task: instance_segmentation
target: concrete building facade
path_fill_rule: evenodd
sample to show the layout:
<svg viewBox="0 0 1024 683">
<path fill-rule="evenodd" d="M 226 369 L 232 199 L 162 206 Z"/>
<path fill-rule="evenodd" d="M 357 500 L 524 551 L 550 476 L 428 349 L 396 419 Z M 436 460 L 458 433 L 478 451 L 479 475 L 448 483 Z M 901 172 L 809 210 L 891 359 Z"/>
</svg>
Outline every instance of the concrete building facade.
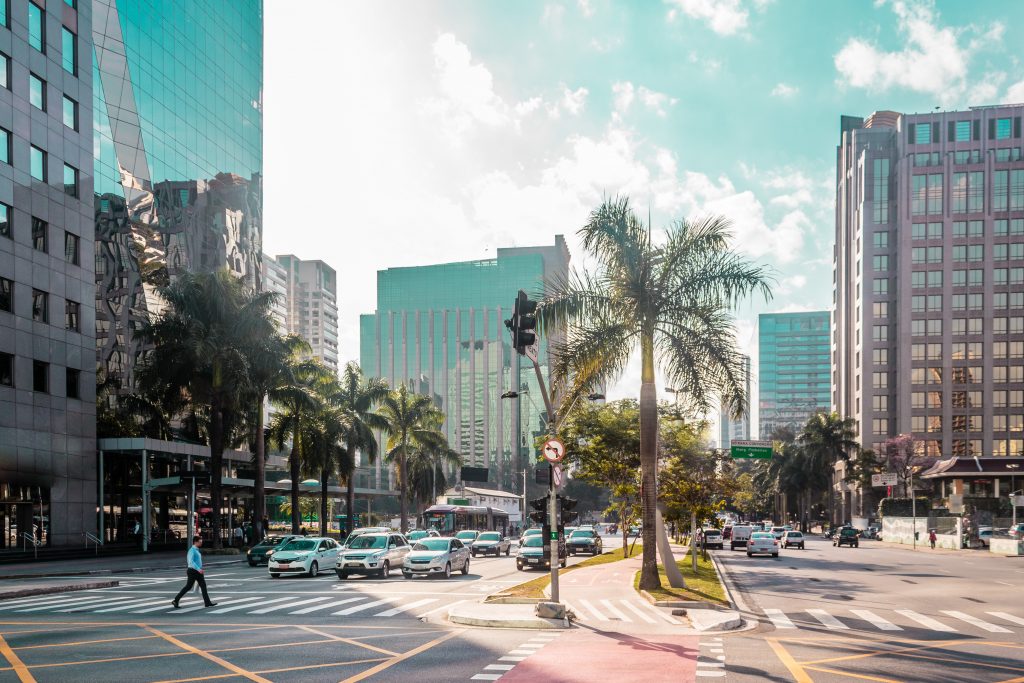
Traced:
<svg viewBox="0 0 1024 683">
<path fill-rule="evenodd" d="M 743 377 L 746 399 L 744 415 L 741 419 L 734 419 L 725 408 L 719 411 L 719 447 L 723 449 L 729 449 L 733 440 L 747 440 L 751 438 L 751 414 L 750 410 L 751 400 L 751 360 L 749 356 L 743 356 Z"/>
<path fill-rule="evenodd" d="M 287 332 L 301 336 L 311 346 L 313 355 L 324 363 L 328 368 L 337 373 L 339 368 L 338 336 L 337 277 L 334 268 L 319 260 L 303 260 L 291 255 L 279 255 L 275 261 L 284 273 L 286 294 L 285 300 Z"/>
<path fill-rule="evenodd" d="M 263 253 L 262 258 L 262 283 L 263 291 L 271 292 L 278 296 L 272 306 L 271 312 L 278 330 L 282 333 L 287 333 L 288 329 L 288 272 L 272 257 Z"/>
</svg>

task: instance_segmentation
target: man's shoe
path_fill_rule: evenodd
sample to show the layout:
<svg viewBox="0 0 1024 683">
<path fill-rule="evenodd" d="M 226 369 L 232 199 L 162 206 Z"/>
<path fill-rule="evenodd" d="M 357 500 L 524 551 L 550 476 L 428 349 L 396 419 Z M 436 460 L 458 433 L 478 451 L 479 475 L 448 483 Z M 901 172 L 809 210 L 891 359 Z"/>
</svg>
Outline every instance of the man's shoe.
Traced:
<svg viewBox="0 0 1024 683">
<path fill-rule="evenodd" d="M 179 609 L 180 607 L 177 601 L 172 601 L 172 604 L 175 609 Z"/>
<path fill-rule="evenodd" d="M 205 607 L 212 607 L 217 605 L 219 603 L 213 602 L 209 602 L 211 603 L 206 603 Z"/>
</svg>

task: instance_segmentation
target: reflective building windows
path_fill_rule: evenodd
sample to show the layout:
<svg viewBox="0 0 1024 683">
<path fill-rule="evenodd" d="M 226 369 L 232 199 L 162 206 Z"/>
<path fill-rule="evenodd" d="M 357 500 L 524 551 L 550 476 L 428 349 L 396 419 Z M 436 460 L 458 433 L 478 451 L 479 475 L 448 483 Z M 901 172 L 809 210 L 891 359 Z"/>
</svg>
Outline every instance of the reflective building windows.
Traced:
<svg viewBox="0 0 1024 683">
<path fill-rule="evenodd" d="M 66 397 L 72 399 L 80 399 L 80 371 L 72 368 L 66 368 Z"/>
<path fill-rule="evenodd" d="M 47 153 L 34 145 L 30 147 L 30 175 L 35 179 L 42 182 L 47 182 Z"/>
<path fill-rule="evenodd" d="M 11 215 L 11 207 L 6 204 L 0 203 L 0 237 L 12 238 L 11 229 L 10 217 Z"/>
<path fill-rule="evenodd" d="M 10 164 L 11 154 L 11 134 L 7 129 L 0 128 L 0 162 Z"/>
<path fill-rule="evenodd" d="M 6 54 L 0 53 L 0 87 L 10 89 L 10 82 L 11 74 L 10 59 Z"/>
<path fill-rule="evenodd" d="M 49 363 L 41 361 L 33 361 L 33 391 L 41 393 L 49 393 Z"/>
<path fill-rule="evenodd" d="M 63 184 L 65 194 L 72 197 L 78 197 L 78 170 L 68 164 L 64 164 L 63 169 Z"/>
<path fill-rule="evenodd" d="M 46 110 L 46 82 L 34 74 L 29 74 L 29 102 L 37 109 L 44 111 Z"/>
<path fill-rule="evenodd" d="M 33 216 L 31 220 L 32 234 L 32 240 L 33 248 L 39 251 L 48 252 L 48 226 L 47 222 Z"/>
<path fill-rule="evenodd" d="M 79 265 L 80 261 L 80 237 L 69 232 L 65 232 L 65 258 L 67 262 L 73 265 Z"/>
<path fill-rule="evenodd" d="M 45 53 L 45 12 L 31 0 L 28 4 L 28 42 L 31 47 L 41 52 Z"/>
<path fill-rule="evenodd" d="M 0 311 L 11 313 L 13 312 L 13 282 L 7 278 L 0 277 Z"/>
<path fill-rule="evenodd" d="M 65 71 L 73 75 L 77 76 L 78 71 L 77 60 L 77 36 L 65 27 L 61 27 L 62 45 L 62 66 Z"/>
<path fill-rule="evenodd" d="M 64 125 L 74 130 L 78 131 L 78 103 L 74 100 L 65 94 L 62 99 L 62 116 Z"/>
</svg>

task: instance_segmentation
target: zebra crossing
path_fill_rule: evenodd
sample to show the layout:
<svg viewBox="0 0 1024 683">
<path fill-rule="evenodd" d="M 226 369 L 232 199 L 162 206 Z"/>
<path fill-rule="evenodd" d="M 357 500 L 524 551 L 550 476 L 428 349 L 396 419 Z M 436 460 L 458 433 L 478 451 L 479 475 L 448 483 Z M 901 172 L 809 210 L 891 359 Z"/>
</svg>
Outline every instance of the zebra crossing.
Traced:
<svg viewBox="0 0 1024 683">
<path fill-rule="evenodd" d="M 157 595 L 150 593 L 126 592 L 82 591 L 0 601 L 0 615 L 59 614 L 126 614 L 139 615 L 188 614 L 201 611 L 206 615 L 302 615 L 348 617 L 417 617 L 436 608 L 442 597 L 424 597 L 420 594 L 383 597 L 360 593 L 326 594 L 295 593 L 290 595 L 272 594 L 260 594 L 216 596 L 217 605 L 208 609 L 197 596 L 185 596 L 177 610 L 170 605 L 172 593 Z"/>
<path fill-rule="evenodd" d="M 1016 632 L 1006 625 L 1024 626 L 1024 618 L 1005 611 L 985 611 L 979 615 L 956 610 L 941 610 L 935 615 L 927 615 L 910 609 L 872 610 L 865 609 L 829 610 L 818 608 L 785 611 L 775 608 L 764 608 L 762 613 L 778 630 L 791 630 L 805 628 L 839 631 L 874 629 L 890 632 L 910 630 L 923 630 L 955 634 L 977 630 L 992 634 L 1011 634 Z M 879 614 L 891 611 L 892 614 Z"/>
<path fill-rule="evenodd" d="M 667 613 L 645 603 L 626 599 L 611 600 L 607 599 L 595 600 L 580 599 L 572 601 L 564 601 L 567 606 L 576 616 L 576 620 L 590 623 L 599 622 L 618 622 L 651 624 L 668 623 L 677 625 L 683 623 Z"/>
</svg>

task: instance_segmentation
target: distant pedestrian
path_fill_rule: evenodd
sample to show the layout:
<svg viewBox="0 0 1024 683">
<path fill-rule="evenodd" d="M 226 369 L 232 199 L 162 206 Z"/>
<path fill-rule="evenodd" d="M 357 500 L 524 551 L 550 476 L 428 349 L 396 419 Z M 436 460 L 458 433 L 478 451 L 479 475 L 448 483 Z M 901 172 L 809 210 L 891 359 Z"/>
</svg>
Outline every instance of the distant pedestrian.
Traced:
<svg viewBox="0 0 1024 683">
<path fill-rule="evenodd" d="M 307 536 L 307 531 L 305 527 L 301 527 L 300 532 L 300 533 L 303 537 Z"/>
<path fill-rule="evenodd" d="M 202 556 L 199 549 L 202 547 L 202 537 L 197 535 L 193 540 L 193 545 L 187 553 L 187 583 L 172 601 L 173 608 L 179 608 L 179 602 L 182 597 L 191 590 L 197 582 L 199 586 L 204 600 L 205 606 L 210 607 L 215 606 L 217 603 L 211 601 L 208 593 L 203 571 L 202 566 Z"/>
<path fill-rule="evenodd" d="M 929 536 L 928 538 L 930 543 L 931 549 L 935 550 L 937 540 L 937 536 L 935 530 L 933 529 L 929 531 Z"/>
</svg>

